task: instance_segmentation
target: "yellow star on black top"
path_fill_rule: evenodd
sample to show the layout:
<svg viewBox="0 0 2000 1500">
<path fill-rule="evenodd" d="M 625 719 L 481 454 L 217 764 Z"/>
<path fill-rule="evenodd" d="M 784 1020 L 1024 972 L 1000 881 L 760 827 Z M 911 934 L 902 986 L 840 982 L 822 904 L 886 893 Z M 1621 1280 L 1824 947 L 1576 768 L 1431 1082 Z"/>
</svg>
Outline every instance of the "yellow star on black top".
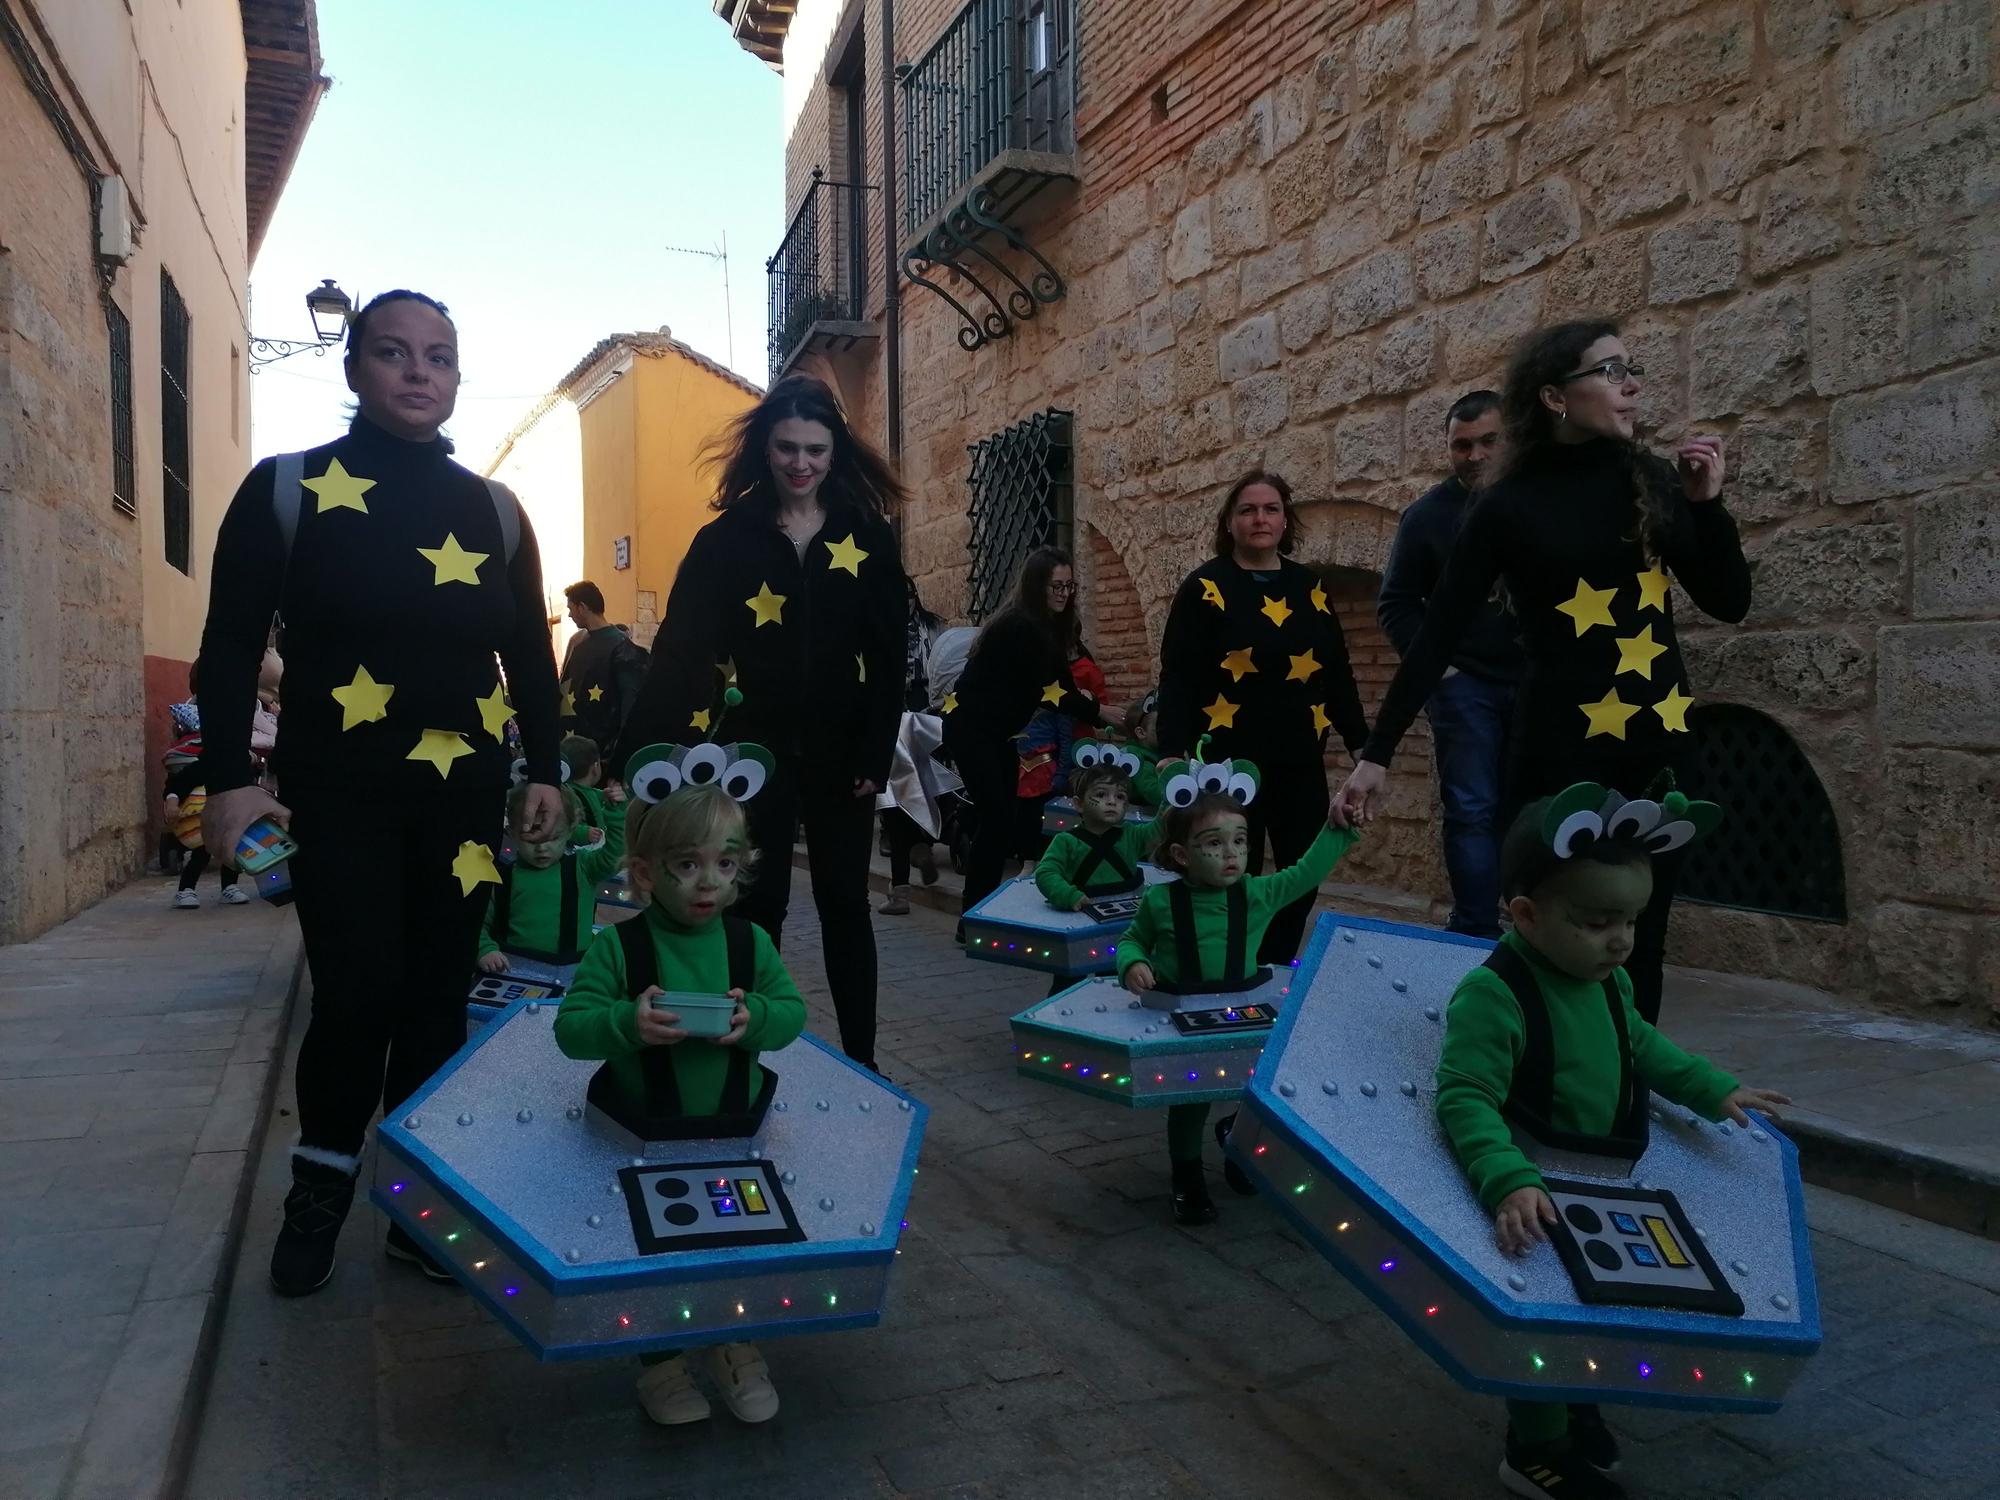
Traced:
<svg viewBox="0 0 2000 1500">
<path fill-rule="evenodd" d="M 364 666 L 359 666 L 349 684 L 331 689 L 331 695 L 343 708 L 342 729 L 348 731 L 362 723 L 378 721 L 386 717 L 386 707 L 395 690 L 393 685 L 376 682 Z"/>
<path fill-rule="evenodd" d="M 1201 582 L 1201 591 L 1203 601 L 1212 605 L 1218 609 L 1225 609 L 1225 600 L 1219 587 L 1213 579 L 1203 578 Z"/>
<path fill-rule="evenodd" d="M 1233 728 L 1234 715 L 1239 709 L 1241 705 L 1231 703 L 1219 693 L 1213 704 L 1206 706 L 1203 710 L 1208 716 L 1208 728 L 1212 730 L 1226 727 Z"/>
<path fill-rule="evenodd" d="M 846 570 L 858 578 L 860 564 L 871 555 L 857 546 L 854 535 L 850 533 L 843 541 L 827 543 L 830 555 L 829 570 Z"/>
<path fill-rule="evenodd" d="M 1060 706 L 1064 695 L 1064 690 L 1059 680 L 1046 685 L 1042 692 L 1040 701 L 1051 706 Z"/>
<path fill-rule="evenodd" d="M 374 487 L 377 481 L 348 474 L 338 458 L 331 458 L 326 471 L 319 478 L 301 480 L 302 487 L 313 492 L 317 498 L 316 514 L 346 507 L 368 515 L 368 508 L 363 497 L 366 491 Z"/>
<path fill-rule="evenodd" d="M 1330 613 L 1328 596 L 1323 586 L 1316 584 L 1311 591 L 1310 597 L 1313 608 L 1320 613 Z"/>
<path fill-rule="evenodd" d="M 476 700 L 484 728 L 498 741 L 504 742 L 506 724 L 512 716 L 511 706 L 506 702 L 502 686 L 497 683 L 489 696 Z"/>
<path fill-rule="evenodd" d="M 1312 710 L 1315 733 L 1324 734 L 1332 728 L 1332 722 L 1326 712 L 1323 704 L 1313 704 Z"/>
<path fill-rule="evenodd" d="M 1656 560 L 1650 569 L 1636 575 L 1640 594 L 1638 608 L 1643 609 L 1650 608 L 1665 613 L 1671 579 Z"/>
<path fill-rule="evenodd" d="M 475 753 L 460 732 L 427 728 L 422 733 L 421 739 L 405 759 L 416 761 L 427 761 L 433 764 L 442 779 L 449 776 L 452 763 L 458 758 Z"/>
<path fill-rule="evenodd" d="M 1275 626 L 1282 628 L 1293 611 L 1291 607 L 1282 597 L 1276 598 L 1265 596 L 1260 612 L 1267 616 Z"/>
<path fill-rule="evenodd" d="M 435 571 L 434 587 L 454 582 L 475 585 L 479 584 L 478 567 L 489 558 L 489 554 L 467 551 L 460 546 L 454 534 L 449 533 L 443 543 L 437 548 L 417 548 L 420 554 L 432 563 Z"/>
<path fill-rule="evenodd" d="M 1240 682 L 1245 675 L 1256 673 L 1259 669 L 1254 665 L 1252 649 L 1248 648 L 1240 648 L 1229 653 L 1222 659 L 1221 669 L 1230 673 L 1233 681 Z"/>
<path fill-rule="evenodd" d="M 782 623 L 782 608 L 788 596 L 776 595 L 766 582 L 761 584 L 758 593 L 745 602 L 755 616 L 755 629 L 770 623 Z"/>
<path fill-rule="evenodd" d="M 1625 703 L 1620 699 L 1614 686 L 1599 702 L 1579 705 L 1580 710 L 1586 714 L 1589 723 L 1584 738 L 1606 735 L 1622 740 L 1626 738 L 1626 724 L 1633 715 L 1639 711 L 1639 706 Z"/>
<path fill-rule="evenodd" d="M 711 717 L 711 712 L 706 709 L 696 711 L 691 717 L 690 727 L 705 734 L 710 731 Z"/>
<path fill-rule="evenodd" d="M 1620 651 L 1620 658 L 1613 675 L 1633 672 L 1650 680 L 1653 661 L 1669 649 L 1666 645 L 1653 640 L 1653 627 L 1648 623 L 1635 637 L 1613 638 Z"/>
<path fill-rule="evenodd" d="M 1666 731 L 1688 733 L 1686 714 L 1694 700 L 1681 692 L 1679 684 L 1671 686 L 1669 695 L 1653 706 L 1653 711 L 1658 715 Z"/>
<path fill-rule="evenodd" d="M 947 715 L 955 711 L 958 705 L 958 700 L 955 693 L 947 692 L 941 702 L 942 713 Z"/>
<path fill-rule="evenodd" d="M 1290 655 L 1290 670 L 1286 681 L 1307 681 L 1322 668 L 1310 647 L 1307 653 Z"/>
<path fill-rule="evenodd" d="M 573 718 L 577 715 L 573 690 L 568 685 L 564 685 L 559 712 L 561 718 Z"/>
<path fill-rule="evenodd" d="M 461 886 L 462 895 L 470 895 L 479 883 L 501 884 L 501 880 L 489 846 L 469 840 L 461 843 L 451 867 L 452 874 L 457 878 Z"/>
<path fill-rule="evenodd" d="M 1579 579 L 1575 593 L 1569 600 L 1556 606 L 1557 610 L 1570 616 L 1575 623 L 1575 634 L 1580 637 L 1589 629 L 1598 625 L 1616 627 L 1609 607 L 1616 593 L 1616 588 L 1595 589 L 1583 579 Z"/>
<path fill-rule="evenodd" d="M 601 701 L 604 696 L 604 688 L 600 685 L 594 685 L 589 688 L 587 695 L 589 701 L 596 702 Z"/>
</svg>

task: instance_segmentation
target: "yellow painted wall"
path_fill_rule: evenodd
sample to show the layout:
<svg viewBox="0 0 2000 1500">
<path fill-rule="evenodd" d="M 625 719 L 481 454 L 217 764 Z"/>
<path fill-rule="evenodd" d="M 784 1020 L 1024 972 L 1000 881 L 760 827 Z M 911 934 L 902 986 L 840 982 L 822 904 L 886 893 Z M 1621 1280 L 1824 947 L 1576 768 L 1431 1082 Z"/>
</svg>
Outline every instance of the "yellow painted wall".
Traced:
<svg viewBox="0 0 2000 1500">
<path fill-rule="evenodd" d="M 633 532 L 638 465 L 636 433 L 637 383 L 629 370 L 580 406 L 583 489 L 583 541 L 581 576 L 597 583 L 605 597 L 607 617 L 615 622 L 630 622 L 634 609 L 632 573 L 613 569 L 613 539 Z M 557 650 L 559 660 L 565 639 L 558 639 Z"/>
</svg>

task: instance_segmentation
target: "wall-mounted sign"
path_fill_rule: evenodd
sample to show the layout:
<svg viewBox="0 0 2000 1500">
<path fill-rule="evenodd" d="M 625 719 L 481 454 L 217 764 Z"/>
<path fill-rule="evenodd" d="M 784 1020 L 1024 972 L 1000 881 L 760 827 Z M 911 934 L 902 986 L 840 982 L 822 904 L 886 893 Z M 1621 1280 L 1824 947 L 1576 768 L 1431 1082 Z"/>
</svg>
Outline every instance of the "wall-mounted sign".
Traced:
<svg viewBox="0 0 2000 1500">
<path fill-rule="evenodd" d="M 627 535 L 614 539 L 614 570 L 626 570 L 630 568 L 631 538 Z"/>
</svg>

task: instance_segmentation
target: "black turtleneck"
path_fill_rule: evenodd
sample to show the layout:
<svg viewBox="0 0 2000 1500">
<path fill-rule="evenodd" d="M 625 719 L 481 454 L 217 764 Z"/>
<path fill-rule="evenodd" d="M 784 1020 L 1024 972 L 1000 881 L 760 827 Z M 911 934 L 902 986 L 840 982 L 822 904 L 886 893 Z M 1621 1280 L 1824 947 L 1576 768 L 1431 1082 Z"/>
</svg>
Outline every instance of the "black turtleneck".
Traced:
<svg viewBox="0 0 2000 1500">
<path fill-rule="evenodd" d="M 233 499 L 217 535 L 199 669 L 206 787 L 214 793 L 250 782 L 249 738 L 258 669 L 274 613 L 285 620 L 282 710 L 273 764 L 284 790 L 422 793 L 505 785 L 510 770 L 502 716 L 490 705 L 503 665 L 532 781 L 558 782 L 557 688 L 536 541 L 524 513 L 515 557 L 508 563 L 494 501 L 485 481 L 450 459 L 442 441 L 405 442 L 357 415 L 347 436 L 305 453 L 297 534 L 287 563 L 273 507 L 274 459 L 253 467 Z"/>
<path fill-rule="evenodd" d="M 1690 691 L 1675 632 L 1667 575 L 1707 614 L 1730 623 L 1742 620 L 1750 605 L 1750 577 L 1734 522 L 1722 502 L 1690 503 L 1672 466 L 1649 453 L 1642 458 L 1668 511 L 1658 547 L 1660 573 L 1642 545 L 1629 447 L 1599 439 L 1579 446 L 1554 446 L 1476 497 L 1360 756 L 1386 766 L 1403 734 L 1434 690 L 1460 641 L 1486 609 L 1495 580 L 1502 580 L 1519 624 L 1527 665 L 1516 717 L 1523 739 L 1516 756 L 1529 762 L 1552 758 L 1569 764 L 1599 748 L 1656 755 L 1665 764 L 1685 740 Z"/>
</svg>

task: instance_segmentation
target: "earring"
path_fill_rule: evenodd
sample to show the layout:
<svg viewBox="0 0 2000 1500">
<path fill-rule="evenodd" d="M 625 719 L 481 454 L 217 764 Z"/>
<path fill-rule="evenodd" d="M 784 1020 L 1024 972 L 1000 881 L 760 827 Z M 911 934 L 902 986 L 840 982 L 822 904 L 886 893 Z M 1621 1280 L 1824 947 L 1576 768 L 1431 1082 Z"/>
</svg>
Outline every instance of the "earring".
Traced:
<svg viewBox="0 0 2000 1500">
<path fill-rule="evenodd" d="M 1566 409 L 1564 409 L 1559 411 L 1558 418 L 1559 424 L 1566 422 L 1567 416 Z"/>
</svg>

